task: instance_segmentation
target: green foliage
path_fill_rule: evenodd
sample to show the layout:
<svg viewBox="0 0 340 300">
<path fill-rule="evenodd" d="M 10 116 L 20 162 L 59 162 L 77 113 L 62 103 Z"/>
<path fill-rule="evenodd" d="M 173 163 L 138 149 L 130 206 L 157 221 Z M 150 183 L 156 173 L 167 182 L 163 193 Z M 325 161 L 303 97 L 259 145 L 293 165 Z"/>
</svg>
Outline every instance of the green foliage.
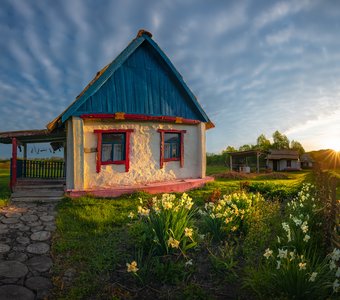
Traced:
<svg viewBox="0 0 340 300">
<path fill-rule="evenodd" d="M 248 226 L 247 235 L 245 236 L 242 248 L 244 256 L 248 265 L 256 266 L 262 258 L 263 253 L 267 247 L 273 247 L 276 243 L 276 235 L 281 229 L 281 220 L 280 203 L 277 201 L 268 201 L 261 197 L 254 205 L 252 212 L 248 218 Z"/>
<path fill-rule="evenodd" d="M 301 154 L 305 153 L 305 151 L 301 143 L 297 141 L 293 140 L 292 139 L 290 146 L 290 148 L 299 152 L 299 155 L 303 155 Z"/>
<path fill-rule="evenodd" d="M 299 189 L 299 185 L 285 185 L 277 184 L 270 182 L 252 182 L 248 184 L 244 184 L 243 187 L 247 192 L 255 193 L 259 193 L 264 197 L 267 199 L 274 200 L 278 200 L 283 201 L 295 197 L 298 192 Z"/>
<path fill-rule="evenodd" d="M 271 142 L 266 138 L 264 134 L 261 134 L 257 139 L 257 143 L 256 148 L 263 151 L 268 151 L 271 147 Z"/>
<path fill-rule="evenodd" d="M 3 206 L 7 205 L 10 195 L 9 182 L 9 178 L 10 172 L 9 167 L 10 169 L 10 165 L 8 161 L 3 161 L 5 162 L 0 162 L 0 207 Z"/>
<path fill-rule="evenodd" d="M 239 151 L 248 151 L 254 149 L 254 146 L 249 144 L 245 144 L 239 147 Z"/>
<path fill-rule="evenodd" d="M 229 281 L 234 280 L 238 277 L 237 272 L 237 267 L 239 263 L 238 258 L 239 251 L 239 247 L 237 244 L 230 242 L 224 242 L 215 249 L 209 249 L 210 259 L 214 269 L 217 273 L 221 274 L 226 277 Z"/>
<path fill-rule="evenodd" d="M 275 131 L 272 136 L 273 137 L 273 141 L 272 148 L 275 149 L 289 149 L 290 142 L 286 135 L 283 134 L 278 131 Z"/>
</svg>

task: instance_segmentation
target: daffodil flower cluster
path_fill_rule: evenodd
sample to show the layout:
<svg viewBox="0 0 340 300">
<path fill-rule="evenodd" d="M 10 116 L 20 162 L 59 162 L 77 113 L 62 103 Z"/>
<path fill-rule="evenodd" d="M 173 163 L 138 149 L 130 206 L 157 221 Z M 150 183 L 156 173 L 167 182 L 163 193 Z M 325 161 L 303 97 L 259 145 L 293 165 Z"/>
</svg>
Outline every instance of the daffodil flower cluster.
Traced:
<svg viewBox="0 0 340 300">
<path fill-rule="evenodd" d="M 309 184 L 303 184 L 301 190 L 295 198 L 291 201 L 287 203 L 287 212 L 289 215 L 289 219 L 282 223 L 282 227 L 285 233 L 286 239 L 281 240 L 284 242 L 285 241 L 298 248 L 304 248 L 310 242 L 312 235 L 310 230 L 314 227 L 317 222 L 318 215 L 316 196 L 315 189 L 313 185 Z"/>
<path fill-rule="evenodd" d="M 162 211 L 167 211 L 172 210 L 176 212 L 183 208 L 187 210 L 191 210 L 193 203 L 192 198 L 190 198 L 186 193 L 182 193 L 184 194 L 179 199 L 173 194 L 163 194 L 159 200 L 157 197 L 152 197 L 151 206 L 149 202 L 148 204 L 152 207 L 148 207 L 142 206 L 143 204 L 143 199 L 140 198 L 140 204 L 142 204 L 142 205 L 138 206 L 138 214 L 143 217 L 148 217 L 150 212 L 150 209 L 154 211 L 155 213 L 159 213 Z"/>
<path fill-rule="evenodd" d="M 278 274 L 281 279 L 289 281 L 292 276 L 297 276 L 301 278 L 301 282 L 305 282 L 305 287 L 314 285 L 321 286 L 332 286 L 334 294 L 340 291 L 340 269 L 339 265 L 340 261 L 340 249 L 334 249 L 323 261 L 316 264 L 311 253 L 310 249 L 314 249 L 311 243 L 314 231 L 319 229 L 315 226 L 319 223 L 318 216 L 318 203 L 315 196 L 314 187 L 309 184 L 304 184 L 301 191 L 298 193 L 297 197 L 287 204 L 287 218 L 281 223 L 283 235 L 277 236 L 277 249 L 272 249 L 268 248 L 263 252 L 264 261 L 267 267 Z"/>
<path fill-rule="evenodd" d="M 153 241 L 157 252 L 160 254 L 167 254 L 171 251 L 178 249 L 184 254 L 189 249 L 197 245 L 194 239 L 195 231 L 191 225 L 194 212 L 193 207 L 193 200 L 184 192 L 180 198 L 173 194 L 164 194 L 159 197 L 154 197 L 148 201 L 144 201 L 140 198 L 140 204 L 137 209 L 137 212 L 140 219 L 146 226 L 146 233 L 149 241 Z M 129 217 L 133 218 L 134 214 L 130 212 Z"/>
<path fill-rule="evenodd" d="M 250 194 L 243 192 L 239 193 L 235 193 L 228 195 L 224 195 L 222 198 L 215 202 L 209 202 L 205 204 L 205 212 L 200 213 L 205 216 L 206 222 L 210 230 L 209 231 L 219 239 L 224 235 L 226 238 L 226 233 L 230 232 L 234 232 L 239 229 L 242 225 L 243 221 L 249 214 L 255 202 L 256 202 L 263 196 L 252 194 Z"/>
<path fill-rule="evenodd" d="M 340 267 L 338 266 L 340 261 L 340 249 L 335 248 L 332 253 L 330 253 L 322 264 L 326 267 L 325 268 L 318 266 L 312 265 L 304 255 L 298 255 L 295 249 L 291 251 L 286 247 L 284 248 L 279 248 L 275 250 L 268 248 L 264 251 L 263 256 L 270 265 L 271 263 L 273 270 L 275 265 L 276 270 L 283 270 L 286 274 L 292 271 L 292 275 L 295 271 L 302 272 L 300 276 L 304 277 L 305 281 L 313 283 L 317 280 L 328 280 L 333 277 L 333 282 L 328 283 L 332 285 L 334 294 L 340 292 Z M 317 269 L 323 271 L 322 278 L 323 279 L 319 279 L 320 275 L 317 271 Z M 326 278 L 325 273 L 328 273 L 328 278 Z"/>
</svg>

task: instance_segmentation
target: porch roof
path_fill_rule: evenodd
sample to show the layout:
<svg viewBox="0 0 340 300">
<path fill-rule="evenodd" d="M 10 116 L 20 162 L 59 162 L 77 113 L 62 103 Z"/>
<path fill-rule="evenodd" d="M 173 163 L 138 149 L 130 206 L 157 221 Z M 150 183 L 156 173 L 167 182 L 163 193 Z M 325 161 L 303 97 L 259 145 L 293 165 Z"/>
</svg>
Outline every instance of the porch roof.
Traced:
<svg viewBox="0 0 340 300">
<path fill-rule="evenodd" d="M 61 142 L 66 140 L 66 133 L 63 131 L 55 132 L 51 133 L 46 129 L 43 129 L 39 130 L 28 130 L 16 131 L 0 132 L 0 143 L 7 144 L 11 144 L 12 142 L 12 138 L 16 138 L 18 142 L 24 144 L 27 143 L 32 143 L 55 142 Z"/>
</svg>

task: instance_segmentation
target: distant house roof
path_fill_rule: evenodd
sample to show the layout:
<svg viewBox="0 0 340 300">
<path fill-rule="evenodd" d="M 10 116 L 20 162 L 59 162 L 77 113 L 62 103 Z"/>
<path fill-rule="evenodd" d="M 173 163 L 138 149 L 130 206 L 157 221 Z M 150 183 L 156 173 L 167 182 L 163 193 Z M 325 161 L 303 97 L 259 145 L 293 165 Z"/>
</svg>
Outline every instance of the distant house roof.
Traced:
<svg viewBox="0 0 340 300">
<path fill-rule="evenodd" d="M 272 160 L 279 160 L 284 159 L 297 160 L 299 159 L 299 155 L 298 151 L 294 150 L 286 149 L 277 150 L 275 149 L 271 149 L 273 150 L 269 150 L 269 153 L 266 158 Z"/>
<path fill-rule="evenodd" d="M 95 114 L 106 113 L 113 114 L 118 112 L 122 112 L 130 114 L 140 114 L 152 116 L 170 116 L 198 120 L 206 124 L 207 129 L 214 127 L 214 125 L 203 110 L 201 106 L 178 72 L 165 54 L 153 40 L 150 32 L 140 30 L 134 40 L 109 64 L 96 74 L 94 78 L 77 97 L 73 103 L 62 113 L 55 119 L 47 125 L 48 130 L 51 131 L 58 127 L 62 126 L 64 122 L 72 116 L 80 116 L 86 114 Z"/>
</svg>

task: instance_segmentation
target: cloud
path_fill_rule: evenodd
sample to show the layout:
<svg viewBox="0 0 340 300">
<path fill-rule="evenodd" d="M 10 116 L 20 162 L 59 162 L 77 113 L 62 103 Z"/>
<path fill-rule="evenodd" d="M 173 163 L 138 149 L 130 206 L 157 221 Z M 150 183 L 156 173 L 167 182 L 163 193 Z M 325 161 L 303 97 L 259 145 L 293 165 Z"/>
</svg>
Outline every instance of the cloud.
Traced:
<svg viewBox="0 0 340 300">
<path fill-rule="evenodd" d="M 283 1 L 276 3 L 271 7 L 263 12 L 259 15 L 255 17 L 254 21 L 254 25 L 256 29 L 260 29 L 271 24 L 280 20 L 290 15 L 296 14 L 303 10 L 309 9 L 317 1 L 305 0 L 300 0 L 298 1 L 287 1 L 283 2 Z"/>
<path fill-rule="evenodd" d="M 267 35 L 266 37 L 266 41 L 268 45 L 272 46 L 276 46 L 289 42 L 292 37 L 294 33 L 294 29 L 293 27 L 289 27 L 287 28 L 286 28 L 276 32 L 277 33 Z"/>
</svg>

